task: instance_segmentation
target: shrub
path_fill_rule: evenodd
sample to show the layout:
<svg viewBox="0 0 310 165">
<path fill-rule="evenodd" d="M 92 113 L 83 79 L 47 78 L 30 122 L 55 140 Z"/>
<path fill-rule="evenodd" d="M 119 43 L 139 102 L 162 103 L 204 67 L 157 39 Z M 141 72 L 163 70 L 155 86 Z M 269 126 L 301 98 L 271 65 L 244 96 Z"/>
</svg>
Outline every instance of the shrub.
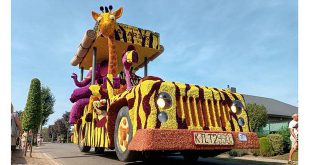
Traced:
<svg viewBox="0 0 310 165">
<path fill-rule="evenodd" d="M 271 144 L 272 150 L 275 155 L 282 154 L 283 154 L 283 139 L 282 135 L 278 134 L 269 134 L 267 137 L 269 140 Z"/>
<path fill-rule="evenodd" d="M 248 154 L 248 150 L 246 149 L 233 149 L 231 150 L 227 153 L 231 156 L 236 157 L 240 157 Z"/>
<path fill-rule="evenodd" d="M 270 143 L 269 138 L 265 137 L 263 137 L 259 139 L 260 147 L 260 155 L 265 156 L 273 156 L 274 154 L 272 148 L 271 141 Z"/>
<path fill-rule="evenodd" d="M 259 156 L 260 154 L 260 149 L 251 149 L 250 152 L 251 152 L 253 156 Z"/>
<path fill-rule="evenodd" d="M 282 127 L 278 132 L 278 134 L 282 135 L 283 139 L 283 151 L 284 153 L 288 153 L 289 152 L 291 147 L 290 142 L 290 133 L 288 128 L 286 127 Z"/>
</svg>

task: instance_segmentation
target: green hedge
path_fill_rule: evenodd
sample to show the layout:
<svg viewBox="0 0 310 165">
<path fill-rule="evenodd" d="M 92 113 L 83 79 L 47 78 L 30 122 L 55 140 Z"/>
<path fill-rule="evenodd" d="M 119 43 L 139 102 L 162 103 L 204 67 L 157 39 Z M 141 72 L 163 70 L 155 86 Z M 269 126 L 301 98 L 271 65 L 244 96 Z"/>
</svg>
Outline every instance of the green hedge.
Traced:
<svg viewBox="0 0 310 165">
<path fill-rule="evenodd" d="M 276 155 L 283 154 L 283 139 L 282 135 L 278 134 L 269 134 L 267 137 L 269 140 L 270 141 L 273 153 L 274 154 Z"/>
<path fill-rule="evenodd" d="M 269 139 L 270 138 L 264 137 L 263 137 L 259 139 L 260 147 L 260 155 L 263 156 L 273 156 L 274 154 L 273 150 L 272 149 L 272 145 Z"/>
<path fill-rule="evenodd" d="M 278 134 L 270 134 L 266 137 L 259 138 L 260 146 L 259 152 L 261 156 L 272 156 L 276 155 L 283 154 L 283 139 L 282 135 Z"/>
<path fill-rule="evenodd" d="M 233 149 L 229 151 L 228 154 L 233 157 L 240 157 L 248 154 L 248 149 Z"/>
<path fill-rule="evenodd" d="M 278 132 L 278 134 L 282 135 L 283 139 L 283 151 L 284 153 L 288 153 L 290 150 L 291 146 L 290 141 L 291 143 L 290 138 L 290 132 L 288 128 L 286 127 L 282 127 Z"/>
</svg>

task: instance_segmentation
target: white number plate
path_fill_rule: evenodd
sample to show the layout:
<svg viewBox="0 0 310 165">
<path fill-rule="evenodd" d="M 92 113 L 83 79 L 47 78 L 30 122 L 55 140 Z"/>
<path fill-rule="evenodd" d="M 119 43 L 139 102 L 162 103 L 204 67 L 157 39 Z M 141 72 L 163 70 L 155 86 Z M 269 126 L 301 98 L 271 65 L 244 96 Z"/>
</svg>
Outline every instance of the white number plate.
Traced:
<svg viewBox="0 0 310 165">
<path fill-rule="evenodd" d="M 233 137 L 231 133 L 213 133 L 197 132 L 193 132 L 193 140 L 195 145 L 234 145 L 234 142 Z"/>
</svg>

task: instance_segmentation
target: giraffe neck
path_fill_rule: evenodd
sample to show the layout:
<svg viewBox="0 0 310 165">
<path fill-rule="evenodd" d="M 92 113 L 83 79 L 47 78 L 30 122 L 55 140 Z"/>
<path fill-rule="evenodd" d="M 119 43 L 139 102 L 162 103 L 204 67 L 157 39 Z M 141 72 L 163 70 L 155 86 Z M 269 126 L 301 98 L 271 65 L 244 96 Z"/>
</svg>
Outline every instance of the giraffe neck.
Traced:
<svg viewBox="0 0 310 165">
<path fill-rule="evenodd" d="M 113 36 L 109 36 L 108 39 L 108 43 L 109 55 L 108 70 L 108 74 L 112 74 L 114 78 L 115 77 L 117 76 L 117 72 L 118 64 L 116 50 L 115 44 L 115 40 L 114 35 Z"/>
</svg>

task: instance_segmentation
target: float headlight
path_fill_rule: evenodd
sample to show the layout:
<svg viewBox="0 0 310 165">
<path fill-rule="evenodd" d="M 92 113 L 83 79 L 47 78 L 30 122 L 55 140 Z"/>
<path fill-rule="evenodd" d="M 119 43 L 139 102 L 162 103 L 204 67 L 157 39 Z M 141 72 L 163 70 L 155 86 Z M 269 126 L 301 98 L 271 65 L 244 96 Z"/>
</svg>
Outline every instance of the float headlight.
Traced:
<svg viewBox="0 0 310 165">
<path fill-rule="evenodd" d="M 239 126 L 244 126 L 245 122 L 243 118 L 241 116 L 239 119 L 238 117 L 238 122 Z"/>
<path fill-rule="evenodd" d="M 170 95 L 169 94 L 165 92 L 163 92 L 159 93 L 159 94 L 156 102 L 159 108 L 165 109 L 170 108 L 172 104 L 172 100 Z"/>
<path fill-rule="evenodd" d="M 168 116 L 166 112 L 160 112 L 158 115 L 158 120 L 162 123 L 166 122 L 168 120 Z"/>
<path fill-rule="evenodd" d="M 242 105 L 241 101 L 237 100 L 234 100 L 231 107 L 231 111 L 236 114 L 240 114 L 243 108 L 243 103 Z"/>
</svg>

